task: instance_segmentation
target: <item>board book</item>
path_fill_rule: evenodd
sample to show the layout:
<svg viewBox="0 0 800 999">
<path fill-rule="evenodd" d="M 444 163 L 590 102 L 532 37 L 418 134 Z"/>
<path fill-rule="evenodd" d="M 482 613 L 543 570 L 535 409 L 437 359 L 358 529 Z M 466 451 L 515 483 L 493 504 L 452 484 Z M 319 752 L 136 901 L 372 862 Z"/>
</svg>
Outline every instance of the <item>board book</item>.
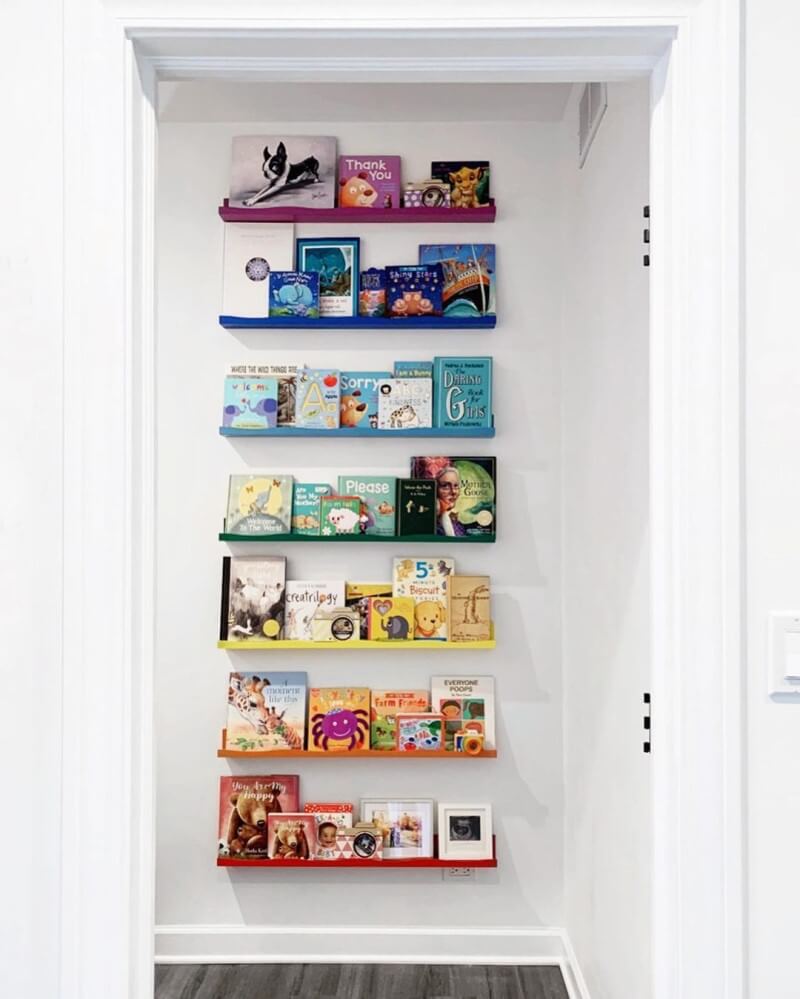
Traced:
<svg viewBox="0 0 800 999">
<path fill-rule="evenodd" d="M 339 427 L 340 381 L 338 370 L 330 369 L 317 370 L 308 368 L 303 368 L 298 371 L 295 419 L 297 427 L 310 428 L 335 429 Z"/>
<path fill-rule="evenodd" d="M 220 632 L 220 640 L 243 642 L 268 639 L 277 640 L 282 637 L 283 631 L 285 603 L 286 559 L 282 556 L 224 556 L 223 563 Z"/>
<path fill-rule="evenodd" d="M 307 674 L 303 672 L 236 672 L 229 675 L 226 735 L 226 748 L 246 752 L 258 752 L 284 750 L 302 750 L 304 746 L 306 711 Z"/>
<path fill-rule="evenodd" d="M 449 578 L 454 570 L 454 560 L 447 558 L 428 559 L 422 558 L 394 558 L 393 563 L 393 594 L 397 597 L 403 596 L 413 598 L 415 605 L 415 639 L 432 640 L 446 640 L 448 636 L 447 622 L 448 616 Z"/>
<path fill-rule="evenodd" d="M 374 476 L 340 475 L 338 481 L 338 490 L 341 495 L 358 496 L 366 509 L 365 533 L 369 535 L 393 536 L 395 532 L 396 477 L 392 476 Z"/>
<path fill-rule="evenodd" d="M 370 690 L 363 687 L 341 687 L 311 688 L 309 695 L 309 728 L 308 747 L 310 751 L 323 752 L 345 752 L 369 748 Z"/>
<path fill-rule="evenodd" d="M 296 811 L 299 806 L 299 779 L 297 775 L 276 774 L 250 777 L 226 776 L 220 777 L 219 800 L 218 854 L 223 857 L 235 857 L 241 859 L 265 859 L 268 855 L 268 819 L 271 814 Z"/>
<path fill-rule="evenodd" d="M 378 385 L 383 381 L 392 377 L 389 371 L 341 371 L 340 427 L 344 428 L 367 427 L 374 429 L 378 427 Z"/>
<path fill-rule="evenodd" d="M 443 727 L 443 715 L 433 712 L 421 712 L 411 713 L 399 712 L 396 716 L 396 748 L 398 752 L 440 752 L 444 750 Z"/>
<path fill-rule="evenodd" d="M 433 161 L 431 165 L 431 177 L 450 185 L 450 203 L 452 208 L 474 208 L 490 204 L 490 162 L 482 160 L 457 160 L 455 161 Z"/>
<path fill-rule="evenodd" d="M 359 208 L 380 210 L 400 207 L 400 183 L 401 160 L 399 156 L 371 155 L 339 155 L 338 207 L 347 208 Z"/>
<path fill-rule="evenodd" d="M 290 812 L 271 813 L 268 817 L 268 831 L 269 859 L 274 860 L 303 862 L 313 859 L 316 855 L 317 844 L 316 835 L 317 824 L 314 816 L 307 813 L 294 811 Z"/>
<path fill-rule="evenodd" d="M 329 495 L 332 491 L 332 487 L 326 483 L 294 483 L 294 489 L 291 528 L 293 533 L 317 536 L 320 534 L 321 521 L 320 512 L 320 501 L 323 496 Z"/>
<path fill-rule="evenodd" d="M 386 751 L 394 751 L 396 747 L 396 715 L 400 712 L 428 712 L 430 705 L 430 692 L 426 689 L 373 689 L 371 693 L 370 730 L 370 744 L 372 749 Z"/>
<path fill-rule="evenodd" d="M 243 535 L 281 534 L 290 532 L 293 488 L 292 476 L 263 474 L 259 475 L 230 475 L 225 529 L 227 533 Z"/>
<path fill-rule="evenodd" d="M 368 601 L 368 639 L 375 641 L 396 641 L 413 640 L 415 627 L 415 603 L 411 597 L 394 596 L 390 597 L 371 597 Z"/>
<path fill-rule="evenodd" d="M 278 380 L 273 376 L 229 374 L 225 378 L 222 426 L 238 429 L 261 429 L 274 428 L 277 424 L 278 400 Z"/>
<path fill-rule="evenodd" d="M 320 306 L 319 273 L 285 270 L 287 271 L 272 271 L 269 278 L 269 317 L 283 317 L 288 316 L 312 319 L 320 318 Z"/>
<path fill-rule="evenodd" d="M 299 640 L 308 641 L 312 640 L 312 620 L 317 612 L 343 606 L 344 602 L 344 582 L 340 580 L 318 582 L 298 580 L 288 580 L 286 584 L 286 599 L 284 637 L 288 640 Z"/>
<path fill-rule="evenodd" d="M 396 430 L 432 427 L 432 411 L 433 383 L 431 379 L 425 378 L 392 379 L 380 381 L 378 387 L 378 425 L 380 429 Z"/>
<path fill-rule="evenodd" d="M 366 522 L 366 516 L 362 500 L 357 496 L 328 495 L 321 498 L 320 503 L 321 536 L 329 536 L 335 534 L 360 534 Z"/>
<path fill-rule="evenodd" d="M 455 734 L 464 731 L 483 736 L 485 749 L 495 749 L 494 678 L 489 676 L 437 676 L 431 678 L 431 710 L 443 713 L 445 720 L 445 741 L 447 750 L 455 749 Z"/>
<path fill-rule="evenodd" d="M 359 613 L 360 623 L 360 635 L 362 639 L 368 639 L 368 613 L 370 597 L 377 597 L 392 598 L 392 586 L 390 582 L 384 583 L 371 583 L 345 582 L 345 605 Z"/>
</svg>

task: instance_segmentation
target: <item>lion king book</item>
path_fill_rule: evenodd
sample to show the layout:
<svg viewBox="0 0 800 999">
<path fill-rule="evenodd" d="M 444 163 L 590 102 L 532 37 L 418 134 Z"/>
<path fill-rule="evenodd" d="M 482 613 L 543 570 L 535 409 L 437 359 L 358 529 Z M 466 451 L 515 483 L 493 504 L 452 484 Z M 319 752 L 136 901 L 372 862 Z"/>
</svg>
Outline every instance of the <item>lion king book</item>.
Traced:
<svg viewBox="0 0 800 999">
<path fill-rule="evenodd" d="M 246 535 L 290 534 L 293 484 L 292 476 L 262 474 L 258 475 L 231 475 L 229 479 L 228 503 L 225 529 L 228 534 Z"/>
<path fill-rule="evenodd" d="M 284 623 L 286 560 L 284 556 L 224 556 L 223 560 L 222 591 L 220 625 L 220 640 L 242 642 L 261 640 L 278 640 L 282 637 Z"/>
<path fill-rule="evenodd" d="M 484 749 L 495 749 L 494 678 L 489 676 L 436 676 L 431 678 L 431 709 L 442 714 L 445 720 L 445 749 L 451 750 L 455 749 L 455 734 L 463 732 L 471 733 L 484 736 Z"/>
<path fill-rule="evenodd" d="M 220 776 L 219 799 L 219 826 L 218 853 L 221 858 L 264 859 L 268 854 L 268 841 L 267 834 L 268 818 L 271 814 L 296 811 L 299 806 L 299 779 L 298 775 L 277 774 L 258 776 Z"/>
<path fill-rule="evenodd" d="M 302 750 L 304 745 L 306 709 L 307 674 L 303 672 L 237 672 L 229 674 L 228 697 L 228 709 L 225 744 L 226 748 L 246 752 L 258 752 L 284 750 Z"/>
<path fill-rule="evenodd" d="M 370 693 L 369 688 L 357 687 L 328 687 L 324 688 L 312 688 L 309 693 L 309 734 L 308 745 L 309 751 L 328 752 L 345 752 L 368 748 L 369 743 Z"/>
<path fill-rule="evenodd" d="M 450 641 L 457 642 L 486 641 L 491 640 L 491 601 L 490 576 L 465 576 L 453 574 L 450 581 L 449 608 L 449 631 Z"/>
<path fill-rule="evenodd" d="M 393 563 L 393 596 L 413 597 L 415 604 L 415 625 L 414 638 L 425 640 L 447 640 L 448 603 L 450 578 L 454 571 L 454 560 L 447 558 L 394 558 Z"/>
<path fill-rule="evenodd" d="M 358 496 L 366 509 L 366 519 L 364 533 L 371 535 L 393 536 L 395 532 L 395 506 L 396 478 L 392 476 L 339 475 L 338 488 L 340 494 Z"/>
<path fill-rule="evenodd" d="M 318 611 L 344 606 L 344 581 L 340 580 L 317 582 L 297 580 L 288 580 L 286 584 L 286 598 L 284 637 L 290 640 L 312 641 L 312 620 Z"/>
<path fill-rule="evenodd" d="M 339 155 L 338 207 L 342 208 L 387 209 L 400 207 L 400 157 L 381 155 Z"/>
<path fill-rule="evenodd" d="M 431 165 L 431 179 L 440 180 L 450 186 L 450 203 L 452 208 L 474 208 L 489 204 L 490 198 L 490 161 L 433 161 Z"/>
<path fill-rule="evenodd" d="M 428 690 L 417 689 L 405 690 L 401 689 L 387 690 L 375 690 L 371 691 L 371 723 L 370 744 L 372 749 L 388 751 L 394 751 L 396 747 L 396 714 L 403 712 L 427 712 L 430 707 L 430 695 Z"/>
</svg>

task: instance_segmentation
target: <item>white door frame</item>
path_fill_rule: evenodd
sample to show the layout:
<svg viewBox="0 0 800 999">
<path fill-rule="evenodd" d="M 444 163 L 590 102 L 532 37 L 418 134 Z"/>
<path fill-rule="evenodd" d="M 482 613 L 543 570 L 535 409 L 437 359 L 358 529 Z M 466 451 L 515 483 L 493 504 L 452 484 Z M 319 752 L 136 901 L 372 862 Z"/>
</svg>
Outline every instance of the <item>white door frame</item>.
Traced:
<svg viewBox="0 0 800 999">
<path fill-rule="evenodd" d="M 489 18 L 461 3 L 450 18 L 443 0 L 432 19 L 430 4 L 407 0 L 402 18 L 380 13 L 355 25 L 330 16 L 330 3 L 307 0 L 301 19 L 256 18 L 247 2 L 65 0 L 65 191 L 64 433 L 65 495 L 63 714 L 60 999 L 150 999 L 155 858 L 152 687 L 155 581 L 154 209 L 156 121 L 150 98 L 158 71 L 197 76 L 305 75 L 319 70 L 319 60 L 284 64 L 258 56 L 258 38 L 306 30 L 317 36 L 336 28 L 342 37 L 400 29 L 467 38 L 469 31 L 531 37 L 538 49 L 529 59 L 458 60 L 382 60 L 371 57 L 327 64 L 329 79 L 364 72 L 389 78 L 471 77 L 555 80 L 619 78 L 653 72 L 651 304 L 654 867 L 654 999 L 741 999 L 743 993 L 741 523 L 739 3 L 735 0 L 494 1 Z M 659 59 L 613 48 L 621 28 L 634 38 L 674 32 L 671 53 Z M 104 816 L 117 816 L 113 835 L 96 827 L 98 795 Z M 116 501 L 109 504 L 107 482 L 114 482 Z M 239 42 L 250 53 L 244 62 L 235 51 Z"/>
</svg>

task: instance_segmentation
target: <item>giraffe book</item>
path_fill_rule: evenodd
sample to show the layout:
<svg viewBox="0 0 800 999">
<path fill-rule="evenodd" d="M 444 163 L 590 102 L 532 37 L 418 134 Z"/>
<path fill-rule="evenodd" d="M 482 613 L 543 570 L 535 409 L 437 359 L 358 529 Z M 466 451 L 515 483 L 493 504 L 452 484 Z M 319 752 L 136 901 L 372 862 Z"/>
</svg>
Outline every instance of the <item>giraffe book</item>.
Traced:
<svg viewBox="0 0 800 999">
<path fill-rule="evenodd" d="M 259 752 L 285 750 L 302 750 L 304 746 L 307 684 L 307 674 L 303 672 L 260 672 L 234 672 L 229 675 L 226 748 L 246 752 Z"/>
</svg>

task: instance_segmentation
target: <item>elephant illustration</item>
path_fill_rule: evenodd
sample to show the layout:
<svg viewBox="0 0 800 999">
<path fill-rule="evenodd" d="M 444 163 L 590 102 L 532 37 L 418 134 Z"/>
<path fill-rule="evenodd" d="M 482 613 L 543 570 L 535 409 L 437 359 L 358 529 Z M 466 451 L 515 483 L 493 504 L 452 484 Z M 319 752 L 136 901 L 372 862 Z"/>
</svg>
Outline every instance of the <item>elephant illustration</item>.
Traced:
<svg viewBox="0 0 800 999">
<path fill-rule="evenodd" d="M 404 640 L 408 638 L 409 630 L 409 624 L 407 620 L 400 616 L 392 616 L 381 620 L 381 628 L 386 632 L 388 639 Z"/>
</svg>

